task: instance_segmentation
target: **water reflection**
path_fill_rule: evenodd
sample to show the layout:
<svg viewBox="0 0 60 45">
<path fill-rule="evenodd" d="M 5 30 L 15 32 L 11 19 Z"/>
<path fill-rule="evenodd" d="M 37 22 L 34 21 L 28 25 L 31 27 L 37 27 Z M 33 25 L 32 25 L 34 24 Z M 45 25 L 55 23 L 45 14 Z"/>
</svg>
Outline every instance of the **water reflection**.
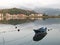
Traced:
<svg viewBox="0 0 60 45">
<path fill-rule="evenodd" d="M 39 20 L 39 19 L 34 21 L 34 22 L 29 22 L 29 20 L 28 21 L 26 20 L 27 22 L 29 22 L 29 23 L 18 24 L 18 25 L 11 25 L 9 24 L 7 25 L 7 24 L 0 24 L 0 32 L 1 34 L 0 34 L 0 45 L 60 45 L 60 37 L 59 34 L 60 34 L 59 30 L 60 31 L 60 19 L 48 19 L 44 21 L 44 20 Z M 33 29 L 37 29 L 43 26 L 49 28 L 50 30 L 47 31 L 46 33 L 37 33 L 37 34 L 33 32 Z M 13 21 L 13 24 L 14 22 L 16 23 L 17 22 L 17 23 L 20 23 L 22 21 L 22 22 L 25 22 L 25 20 L 23 21 L 23 20 L 20 20 L 20 22 L 17 21 L 15 22 L 15 21 Z M 21 30 L 19 31 L 19 30 Z M 49 33 L 47 34 L 47 33 Z M 48 24 L 49 24 L 49 25 Z M 53 29 L 53 30 L 52 29 Z M 50 31 L 51 30 L 51 31 Z"/>
<path fill-rule="evenodd" d="M 40 20 L 45 20 L 47 18 L 35 18 L 31 19 L 16 19 L 4 20 L 0 20 L 0 23 L 7 24 L 14 24 L 12 25 L 20 24 L 28 22 L 34 22 L 34 21 L 39 19 Z"/>
<path fill-rule="evenodd" d="M 33 36 L 33 41 L 39 41 L 44 38 L 47 34 L 47 32 L 43 33 L 39 32 L 40 33 L 35 33 L 34 38 Z M 37 30 L 36 29 L 36 31 L 37 31 Z"/>
</svg>

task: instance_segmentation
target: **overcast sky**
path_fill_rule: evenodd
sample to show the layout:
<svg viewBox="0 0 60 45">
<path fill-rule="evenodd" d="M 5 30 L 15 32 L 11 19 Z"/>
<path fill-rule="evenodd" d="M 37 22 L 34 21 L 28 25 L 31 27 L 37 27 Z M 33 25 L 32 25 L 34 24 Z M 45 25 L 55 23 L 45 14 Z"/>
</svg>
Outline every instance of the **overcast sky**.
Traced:
<svg viewBox="0 0 60 45">
<path fill-rule="evenodd" d="M 41 7 L 54 8 L 60 8 L 60 0 L 0 0 L 0 8 L 8 8 L 19 7 L 17 8 L 22 7 L 26 7 L 30 8 Z"/>
</svg>

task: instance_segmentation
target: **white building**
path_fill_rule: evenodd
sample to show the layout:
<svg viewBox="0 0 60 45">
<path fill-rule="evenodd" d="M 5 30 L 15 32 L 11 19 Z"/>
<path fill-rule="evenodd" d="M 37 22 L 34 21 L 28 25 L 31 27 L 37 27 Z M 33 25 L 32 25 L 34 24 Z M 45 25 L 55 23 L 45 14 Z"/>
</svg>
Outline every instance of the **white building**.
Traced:
<svg viewBox="0 0 60 45">
<path fill-rule="evenodd" d="M 3 20 L 3 14 L 0 13 L 0 20 Z"/>
<path fill-rule="evenodd" d="M 39 16 L 43 16 L 43 14 L 41 12 L 40 14 L 36 14 Z"/>
</svg>

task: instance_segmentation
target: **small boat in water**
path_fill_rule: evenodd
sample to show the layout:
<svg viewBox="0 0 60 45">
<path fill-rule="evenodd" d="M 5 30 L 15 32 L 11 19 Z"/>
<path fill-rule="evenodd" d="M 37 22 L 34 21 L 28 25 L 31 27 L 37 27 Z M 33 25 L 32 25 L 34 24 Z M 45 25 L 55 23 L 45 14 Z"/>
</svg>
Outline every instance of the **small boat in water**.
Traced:
<svg viewBox="0 0 60 45">
<path fill-rule="evenodd" d="M 36 30 L 34 28 L 34 32 L 37 33 L 45 33 L 47 30 L 47 28 L 45 27 L 46 28 L 42 27 Z"/>
<path fill-rule="evenodd" d="M 35 34 L 33 38 L 34 41 L 38 41 L 42 39 L 46 36 L 47 32 L 46 33 L 47 28 L 45 28 L 41 27 L 41 28 L 36 30 L 34 29 Z"/>
</svg>

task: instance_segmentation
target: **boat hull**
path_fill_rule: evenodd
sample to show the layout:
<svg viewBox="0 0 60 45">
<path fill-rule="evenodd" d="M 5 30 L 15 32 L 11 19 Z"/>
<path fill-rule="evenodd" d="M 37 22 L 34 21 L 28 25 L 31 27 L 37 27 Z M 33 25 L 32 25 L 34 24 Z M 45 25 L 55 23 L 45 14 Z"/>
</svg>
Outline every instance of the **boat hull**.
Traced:
<svg viewBox="0 0 60 45">
<path fill-rule="evenodd" d="M 33 39 L 34 41 L 38 41 L 42 39 L 46 36 L 47 33 L 46 32 L 44 33 L 38 33 L 34 35 Z"/>
</svg>

